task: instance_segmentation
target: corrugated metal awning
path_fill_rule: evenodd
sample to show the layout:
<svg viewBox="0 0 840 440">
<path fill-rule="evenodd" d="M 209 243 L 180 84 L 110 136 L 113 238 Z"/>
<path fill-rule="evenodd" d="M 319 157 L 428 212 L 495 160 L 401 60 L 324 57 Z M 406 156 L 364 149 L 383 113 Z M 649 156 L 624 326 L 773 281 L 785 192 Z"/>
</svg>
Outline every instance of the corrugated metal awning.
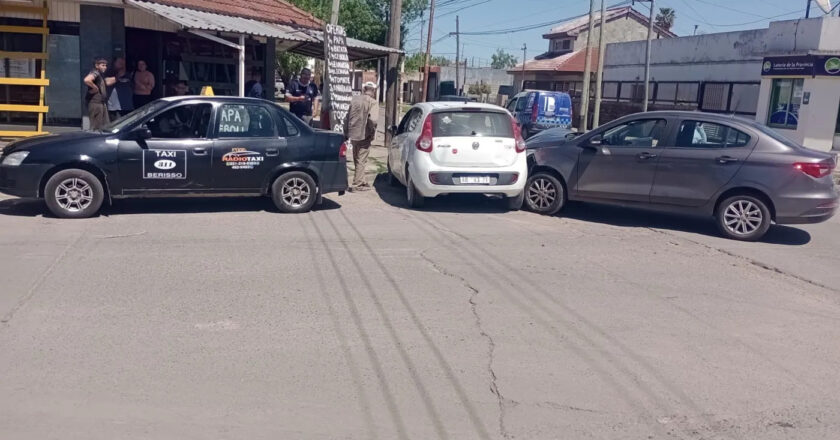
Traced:
<svg viewBox="0 0 840 440">
<path fill-rule="evenodd" d="M 225 33 L 239 35 L 249 35 L 276 39 L 278 49 L 322 59 L 324 58 L 323 34 L 321 30 L 301 28 L 294 28 L 290 26 L 266 22 L 240 17 L 231 16 L 137 0 L 127 0 L 127 3 L 159 16 L 180 26 L 187 30 L 194 30 Z M 386 56 L 391 53 L 402 53 L 398 50 L 351 38 L 347 38 L 348 57 L 353 61 L 378 58 Z"/>
<path fill-rule="evenodd" d="M 137 0 L 127 0 L 127 3 L 150 12 L 183 27 L 188 30 L 197 30 L 232 33 L 237 35 L 241 34 L 301 42 L 315 42 L 316 40 L 305 32 L 285 25 L 263 22 L 251 19 L 224 15 L 184 8 Z"/>
</svg>

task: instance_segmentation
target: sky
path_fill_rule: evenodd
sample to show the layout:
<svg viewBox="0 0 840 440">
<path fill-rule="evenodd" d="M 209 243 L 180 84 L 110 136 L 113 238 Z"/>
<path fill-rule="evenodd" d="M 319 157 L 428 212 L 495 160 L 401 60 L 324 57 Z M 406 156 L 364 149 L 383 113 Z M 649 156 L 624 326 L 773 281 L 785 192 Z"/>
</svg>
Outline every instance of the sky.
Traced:
<svg viewBox="0 0 840 440">
<path fill-rule="evenodd" d="M 529 25 L 560 21 L 587 13 L 590 0 L 436 0 L 440 7 L 436 7 L 433 34 L 432 54 L 454 59 L 456 48 L 455 37 L 447 35 L 455 30 L 455 17 L 460 16 L 460 32 L 481 32 L 491 30 L 500 30 Z M 656 0 L 656 8 L 669 7 L 674 9 L 676 14 L 675 26 L 672 30 L 681 36 L 692 35 L 697 24 L 699 33 L 712 33 L 751 29 L 766 28 L 769 22 L 804 17 L 806 0 Z M 535 29 L 498 35 L 461 35 L 461 43 L 468 62 L 483 66 L 488 65 L 491 56 L 498 47 L 512 53 L 521 61 L 523 44 L 527 45 L 527 55 L 528 59 L 547 50 L 549 41 L 541 38 L 553 25 L 547 24 Z M 419 21 L 410 26 L 405 45 L 407 52 L 412 53 L 425 50 L 428 15 L 428 9 L 425 15 L 422 45 Z M 649 10 L 647 4 L 636 2 L 635 8 L 647 15 Z M 814 2 L 811 7 L 811 17 L 824 14 Z M 623 0 L 607 0 L 607 8 Z M 832 6 L 836 6 L 840 0 L 831 0 Z M 595 0 L 596 8 L 600 9 L 600 0 Z"/>
</svg>

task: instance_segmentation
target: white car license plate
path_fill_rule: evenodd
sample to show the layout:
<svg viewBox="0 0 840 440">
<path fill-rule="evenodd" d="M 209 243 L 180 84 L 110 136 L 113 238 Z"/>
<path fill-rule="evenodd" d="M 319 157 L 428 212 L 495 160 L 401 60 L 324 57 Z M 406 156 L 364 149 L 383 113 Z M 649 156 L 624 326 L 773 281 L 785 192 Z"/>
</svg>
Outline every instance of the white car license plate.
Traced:
<svg viewBox="0 0 840 440">
<path fill-rule="evenodd" d="M 460 176 L 460 184 L 490 184 L 490 176 Z"/>
</svg>

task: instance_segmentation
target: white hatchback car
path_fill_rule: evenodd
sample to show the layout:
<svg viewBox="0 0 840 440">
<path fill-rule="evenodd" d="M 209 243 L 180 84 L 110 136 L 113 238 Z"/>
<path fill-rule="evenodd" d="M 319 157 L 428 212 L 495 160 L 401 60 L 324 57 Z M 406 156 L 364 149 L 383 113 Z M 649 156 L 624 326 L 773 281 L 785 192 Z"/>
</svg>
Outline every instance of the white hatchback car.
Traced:
<svg viewBox="0 0 840 440">
<path fill-rule="evenodd" d="M 457 102 L 431 102 L 415 104 L 408 112 L 398 126 L 391 127 L 393 136 L 388 152 L 389 181 L 392 185 L 405 184 L 409 205 L 414 208 L 422 206 L 426 198 L 451 193 L 471 193 L 498 194 L 506 197 L 509 209 L 519 209 L 522 204 L 527 174 L 526 147 L 518 126 L 510 114 L 503 108 L 490 104 Z"/>
</svg>

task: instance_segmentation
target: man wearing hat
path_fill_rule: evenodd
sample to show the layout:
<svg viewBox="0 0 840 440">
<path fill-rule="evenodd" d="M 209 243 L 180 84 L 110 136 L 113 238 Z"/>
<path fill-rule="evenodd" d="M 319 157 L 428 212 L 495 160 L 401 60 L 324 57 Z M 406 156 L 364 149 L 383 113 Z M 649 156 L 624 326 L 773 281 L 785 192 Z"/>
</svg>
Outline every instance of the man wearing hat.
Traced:
<svg viewBox="0 0 840 440">
<path fill-rule="evenodd" d="M 353 182 L 350 188 L 350 192 L 371 190 L 371 185 L 364 180 L 366 164 L 370 147 L 375 135 L 378 121 L 379 105 L 375 98 L 377 85 L 372 82 L 366 82 L 363 86 L 363 94 L 353 97 L 350 104 L 344 123 L 344 134 L 346 139 L 350 140 L 352 145 L 355 174 Z"/>
</svg>

